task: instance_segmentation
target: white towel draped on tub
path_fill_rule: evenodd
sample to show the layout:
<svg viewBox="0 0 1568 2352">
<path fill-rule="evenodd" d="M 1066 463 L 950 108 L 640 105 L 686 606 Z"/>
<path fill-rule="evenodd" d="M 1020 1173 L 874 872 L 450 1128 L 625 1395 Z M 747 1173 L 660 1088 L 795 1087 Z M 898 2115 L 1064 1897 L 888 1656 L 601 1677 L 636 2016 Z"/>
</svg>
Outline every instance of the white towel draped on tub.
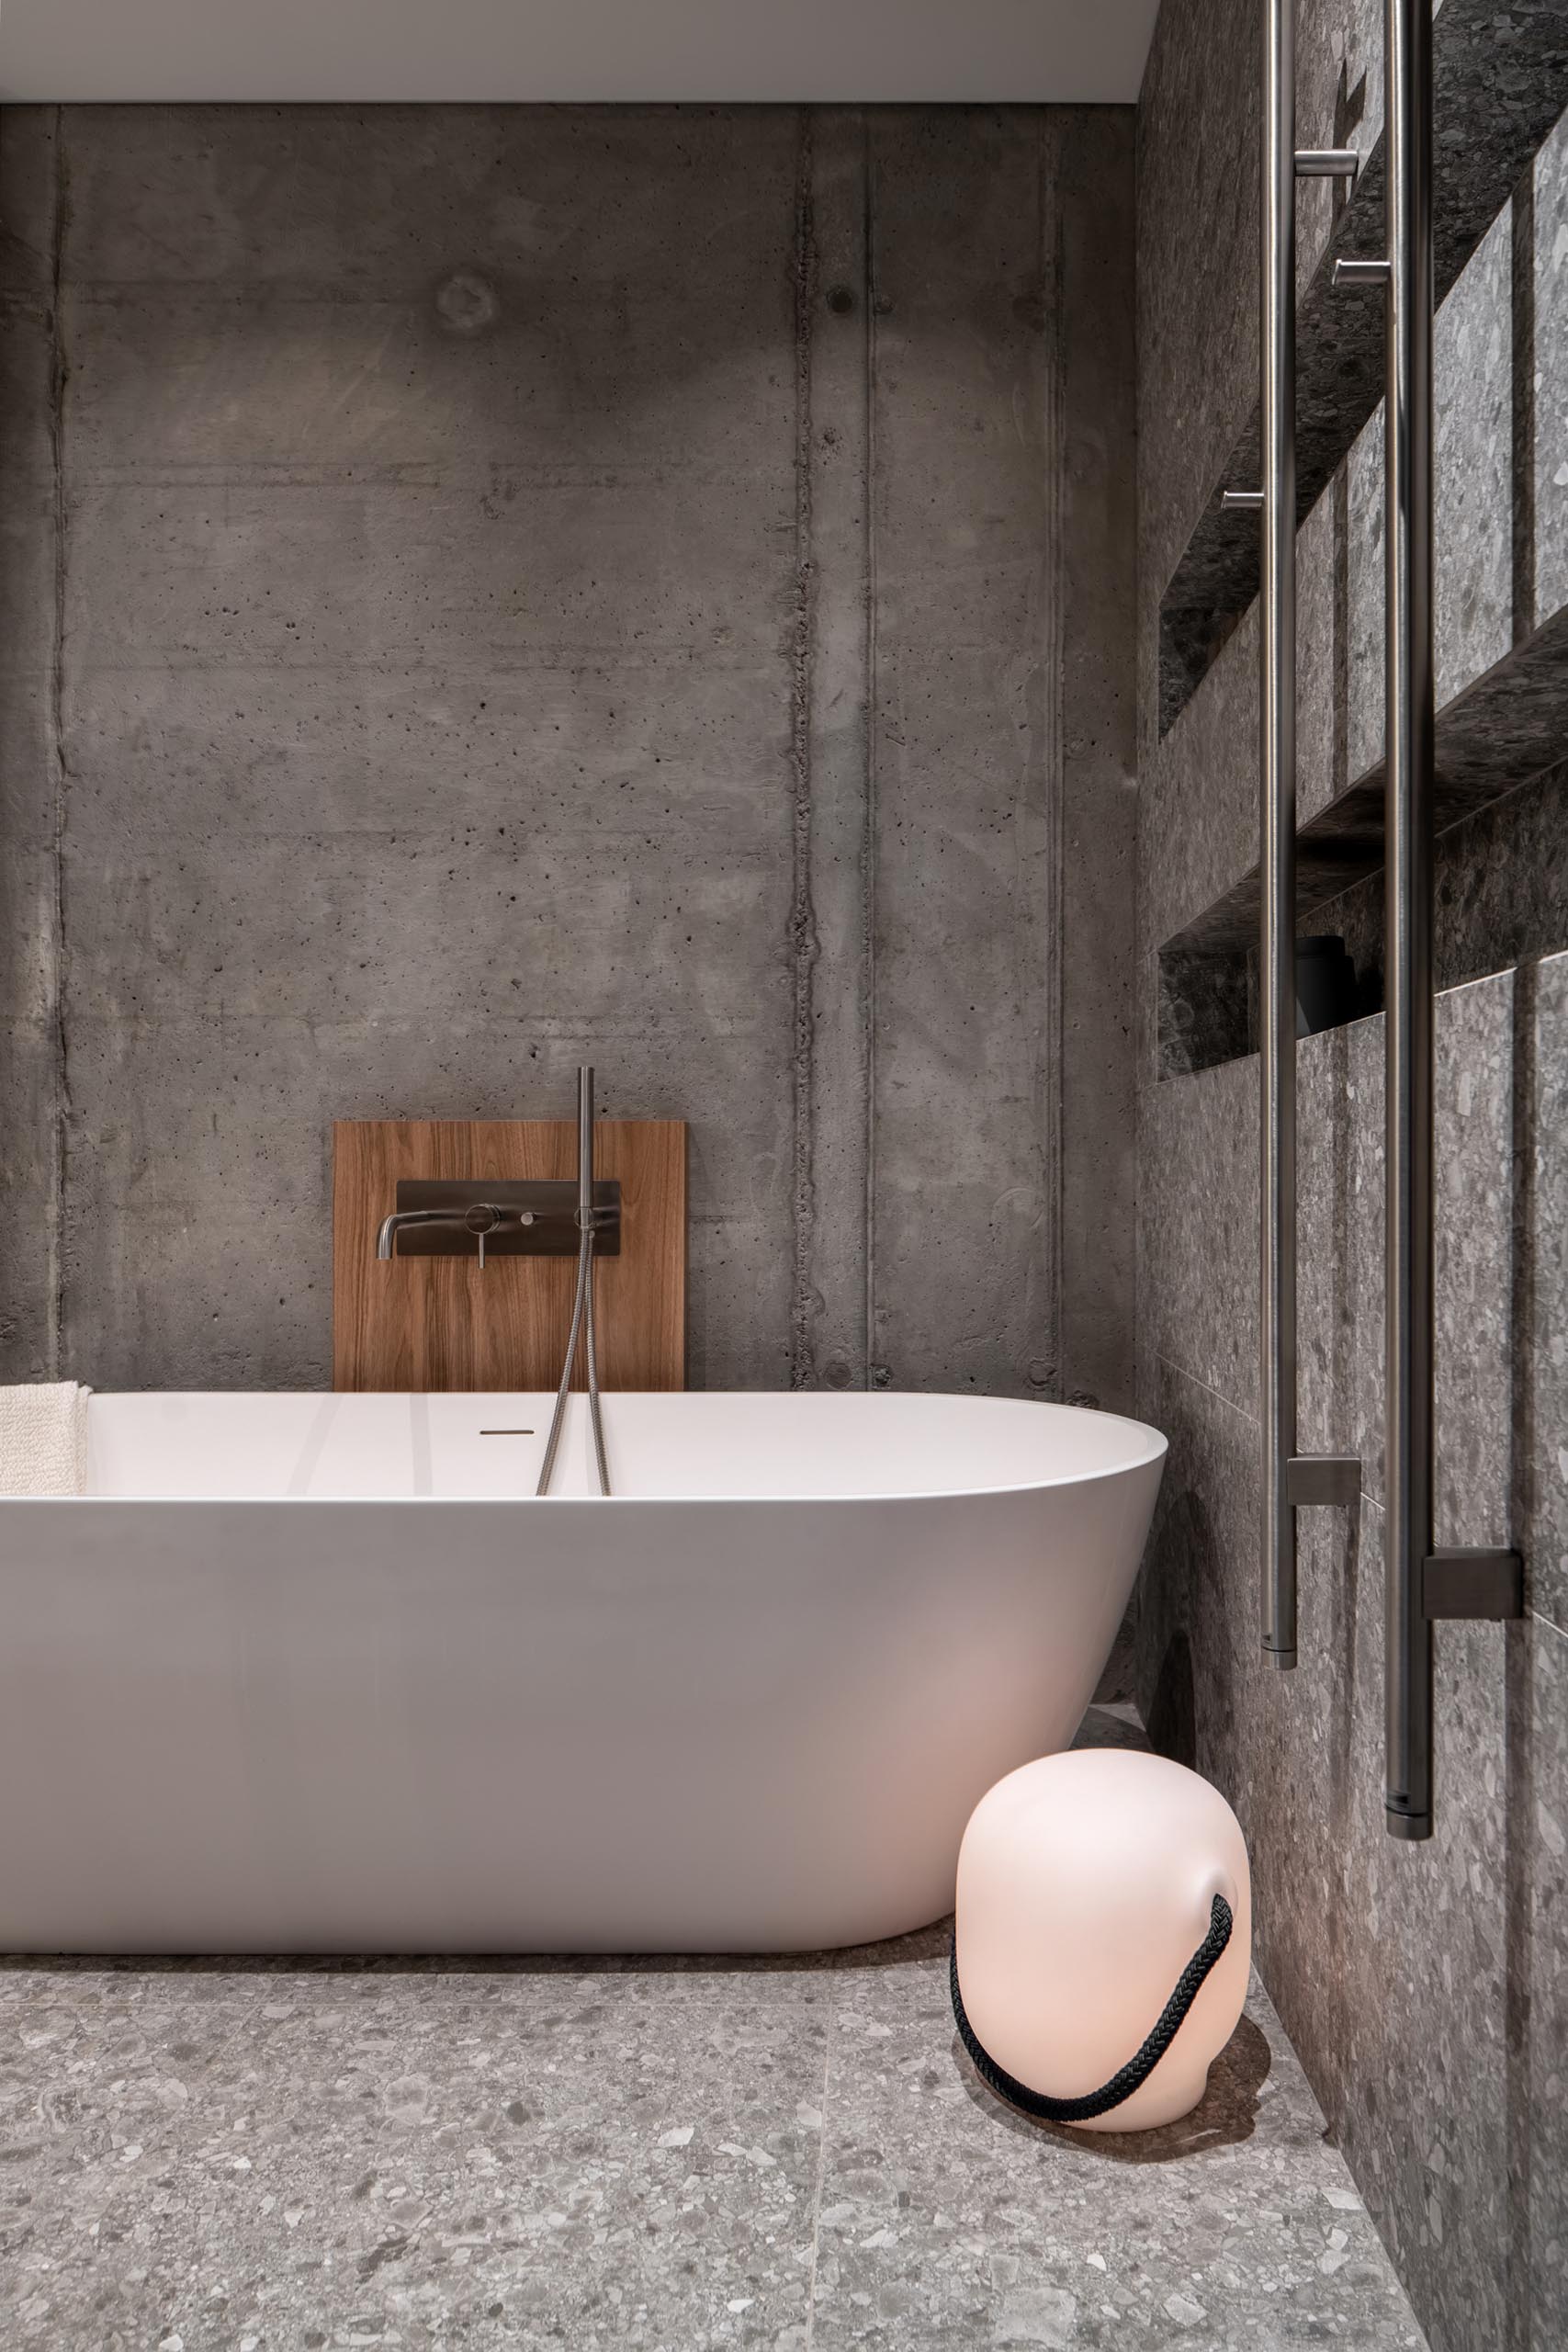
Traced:
<svg viewBox="0 0 1568 2352">
<path fill-rule="evenodd" d="M 87 1403 L 91 1389 L 75 1383 L 0 1386 L 0 1496 L 68 1496 L 84 1494 L 86 1487 Z"/>
</svg>

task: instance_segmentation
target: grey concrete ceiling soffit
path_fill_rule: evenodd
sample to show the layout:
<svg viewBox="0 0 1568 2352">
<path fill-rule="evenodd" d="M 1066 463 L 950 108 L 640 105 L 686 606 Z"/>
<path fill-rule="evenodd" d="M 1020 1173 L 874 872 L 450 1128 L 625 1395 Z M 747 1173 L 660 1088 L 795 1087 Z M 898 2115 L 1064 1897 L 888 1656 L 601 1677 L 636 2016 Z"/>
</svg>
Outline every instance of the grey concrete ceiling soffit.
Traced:
<svg viewBox="0 0 1568 2352">
<path fill-rule="evenodd" d="M 987 102 L 1133 103 L 1137 97 L 1158 0 L 0 0 L 0 99 L 12 102 L 302 101 Z"/>
</svg>

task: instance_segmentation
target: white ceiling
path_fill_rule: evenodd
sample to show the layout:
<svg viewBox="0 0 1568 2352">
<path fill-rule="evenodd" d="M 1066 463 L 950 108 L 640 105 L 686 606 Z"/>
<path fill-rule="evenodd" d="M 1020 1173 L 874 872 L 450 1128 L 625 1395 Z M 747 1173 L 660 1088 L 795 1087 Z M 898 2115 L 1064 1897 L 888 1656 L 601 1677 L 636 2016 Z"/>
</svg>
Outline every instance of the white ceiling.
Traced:
<svg viewBox="0 0 1568 2352">
<path fill-rule="evenodd" d="M 10 101 L 921 101 L 1131 102 L 1136 97 L 1158 0 L 0 0 L 0 99 Z"/>
</svg>

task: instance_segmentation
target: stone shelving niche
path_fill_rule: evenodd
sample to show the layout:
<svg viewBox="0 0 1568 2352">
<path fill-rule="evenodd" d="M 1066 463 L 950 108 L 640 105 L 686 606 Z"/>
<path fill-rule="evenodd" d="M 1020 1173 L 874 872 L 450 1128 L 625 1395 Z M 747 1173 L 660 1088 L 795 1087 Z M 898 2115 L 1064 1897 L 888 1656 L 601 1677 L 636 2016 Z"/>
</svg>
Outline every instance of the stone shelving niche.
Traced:
<svg viewBox="0 0 1568 2352">
<path fill-rule="evenodd" d="M 1437 300 L 1445 298 L 1568 101 L 1568 12 L 1558 0 L 1445 0 L 1434 22 L 1434 100 L 1437 154 L 1435 260 Z M 1298 514 L 1304 519 L 1382 400 L 1385 305 L 1378 299 L 1332 289 L 1335 259 L 1380 254 L 1383 244 L 1384 157 L 1380 136 L 1337 220 L 1326 249 L 1298 299 Z M 1179 716 L 1258 593 L 1258 560 L 1256 518 L 1219 511 L 1223 489 L 1256 487 L 1260 470 L 1258 416 L 1255 409 L 1165 590 L 1160 613 L 1159 726 L 1162 738 Z"/>
<path fill-rule="evenodd" d="M 1438 987 L 1453 987 L 1498 968 L 1568 946 L 1568 613 L 1567 606 L 1438 713 L 1437 740 L 1436 959 Z M 1157 1069 L 1162 1079 L 1187 1075 L 1256 1050 L 1259 875 L 1256 865 L 1235 886 L 1163 944 L 1158 956 Z M 1303 825 L 1298 834 L 1297 933 L 1339 932 L 1355 960 L 1359 983 L 1350 1018 L 1382 1009 L 1383 771 L 1381 763 Z"/>
</svg>

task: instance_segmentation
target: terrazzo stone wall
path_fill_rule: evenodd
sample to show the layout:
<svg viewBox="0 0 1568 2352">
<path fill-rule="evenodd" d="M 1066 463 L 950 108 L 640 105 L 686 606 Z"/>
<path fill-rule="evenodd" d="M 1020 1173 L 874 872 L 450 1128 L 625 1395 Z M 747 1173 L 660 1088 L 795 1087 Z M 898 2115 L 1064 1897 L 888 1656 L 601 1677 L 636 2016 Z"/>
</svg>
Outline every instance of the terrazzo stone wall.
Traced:
<svg viewBox="0 0 1568 2352">
<path fill-rule="evenodd" d="M 1258 1623 L 1258 1066 L 1251 1057 L 1161 1080 L 1156 1053 L 1156 951 L 1238 884 L 1257 859 L 1257 611 L 1248 614 L 1162 743 L 1156 705 L 1159 599 L 1256 393 L 1257 14 L 1202 0 L 1165 0 L 1139 114 L 1139 1384 L 1142 1410 L 1170 1434 L 1171 1457 L 1139 1600 L 1137 1682 L 1156 1742 L 1213 1778 L 1237 1806 L 1253 1851 L 1260 1966 L 1437 2352 L 1541 2352 L 1568 2339 L 1568 1786 L 1567 1427 L 1568 973 L 1562 894 L 1540 868 L 1568 862 L 1560 777 L 1518 775 L 1517 798 L 1465 823 L 1443 845 L 1455 963 L 1484 976 L 1439 1000 L 1439 1541 L 1517 1541 L 1527 1559 L 1529 1613 L 1521 1625 L 1438 1629 L 1438 1833 L 1427 1846 L 1395 1844 L 1383 1831 L 1382 1479 L 1382 1020 L 1369 1018 L 1301 1047 L 1301 1437 L 1304 1448 L 1359 1453 L 1360 1508 L 1302 1515 L 1301 1667 L 1285 1676 L 1263 1665 Z M 1561 406 L 1538 362 L 1566 331 L 1556 208 L 1567 129 L 1561 127 L 1450 293 L 1439 322 L 1439 658 L 1446 702 L 1554 618 L 1563 596 L 1541 550 L 1560 535 L 1568 459 Z M 1381 728 L 1381 423 L 1374 421 L 1304 525 L 1300 540 L 1302 814 L 1324 807 L 1379 752 Z M 1337 144 L 1360 71 L 1368 72 L 1356 144 L 1381 114 L 1381 33 L 1363 7 L 1302 0 L 1300 141 Z"/>
<path fill-rule="evenodd" d="M 71 1374 L 102 1386 L 321 1385 L 330 1370 L 329 1129 L 335 1117 L 563 1115 L 579 1059 L 596 1062 L 604 1112 L 691 1121 L 693 1384 L 957 1386 L 1125 1402 L 1131 1396 L 1133 624 L 1131 109 L 9 108 L 0 119 L 0 785 L 3 788 L 0 1377 Z"/>
</svg>

